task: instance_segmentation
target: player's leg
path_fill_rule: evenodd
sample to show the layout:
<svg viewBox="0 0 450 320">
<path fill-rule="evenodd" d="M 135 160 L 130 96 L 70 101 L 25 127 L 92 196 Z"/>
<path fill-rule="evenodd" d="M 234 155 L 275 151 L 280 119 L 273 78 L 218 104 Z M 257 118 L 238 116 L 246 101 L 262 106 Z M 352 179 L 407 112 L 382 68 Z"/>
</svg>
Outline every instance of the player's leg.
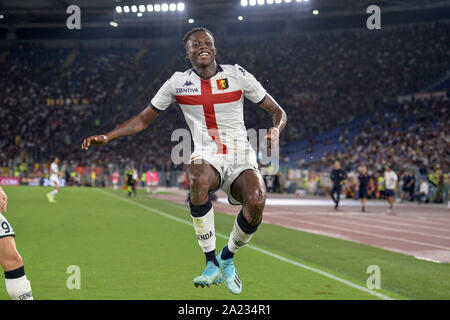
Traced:
<svg viewBox="0 0 450 320">
<path fill-rule="evenodd" d="M 332 199 L 335 204 L 335 208 L 337 208 L 337 201 L 334 195 L 335 195 L 336 189 L 337 188 L 333 185 L 332 189 L 331 187 L 330 195 Z"/>
<path fill-rule="evenodd" d="M 59 192 L 59 182 L 56 180 L 51 180 L 51 183 L 54 189 L 51 192 L 47 193 L 47 197 L 50 203 L 51 201 L 51 203 L 55 202 L 54 197 L 55 199 L 55 195 Z"/>
<path fill-rule="evenodd" d="M 365 212 L 366 202 L 366 201 L 368 197 L 368 196 L 367 192 L 362 191 L 360 194 L 360 196 L 362 207 L 362 212 Z"/>
<path fill-rule="evenodd" d="M 214 213 L 211 202 L 207 193 L 217 190 L 220 186 L 220 174 L 206 161 L 202 160 L 200 163 L 191 163 L 188 168 L 187 172 L 189 183 L 189 203 L 191 215 L 199 245 L 202 249 L 206 258 L 206 267 L 201 275 L 195 278 L 193 282 L 195 286 L 208 286 L 212 284 L 216 284 L 222 282 L 222 277 L 215 254 L 215 244 L 216 240 L 214 222 Z"/>
<path fill-rule="evenodd" d="M 231 186 L 230 192 L 233 198 L 242 204 L 242 209 L 236 218 L 228 243 L 219 254 L 218 259 L 220 265 L 223 271 L 227 288 L 234 294 L 239 294 L 242 290 L 242 282 L 234 266 L 233 259 L 234 255 L 238 250 L 249 242 L 258 228 L 262 220 L 266 197 L 266 187 L 262 176 L 258 171 L 252 170 L 244 170 Z"/>
<path fill-rule="evenodd" d="M 16 248 L 13 236 L 7 236 L 0 238 L 0 264 L 4 270 L 6 289 L 10 297 L 14 300 L 33 300 L 30 282 L 28 280 L 26 276 L 22 259 Z"/>
<path fill-rule="evenodd" d="M 342 190 L 342 185 L 338 185 L 340 186 L 337 186 L 336 195 L 336 210 L 339 207 L 340 197 Z"/>
<path fill-rule="evenodd" d="M 394 194 L 393 190 L 386 190 L 385 193 L 386 198 L 389 206 L 387 211 L 389 212 L 387 213 L 391 213 L 393 209 L 394 200 L 395 200 Z"/>
</svg>

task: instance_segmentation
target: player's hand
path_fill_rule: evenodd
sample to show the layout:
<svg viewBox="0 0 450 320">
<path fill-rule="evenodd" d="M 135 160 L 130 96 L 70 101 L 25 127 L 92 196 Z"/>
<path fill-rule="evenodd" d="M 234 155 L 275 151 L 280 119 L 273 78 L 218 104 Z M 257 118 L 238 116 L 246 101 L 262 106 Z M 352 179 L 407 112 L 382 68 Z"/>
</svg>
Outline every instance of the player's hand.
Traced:
<svg viewBox="0 0 450 320">
<path fill-rule="evenodd" d="M 82 144 L 82 149 L 84 150 L 88 150 L 88 147 L 92 145 L 96 146 L 97 145 L 102 145 L 108 142 L 109 140 L 107 136 L 105 135 L 94 135 L 96 136 L 91 136 L 85 139 Z"/>
<path fill-rule="evenodd" d="M 267 141 L 267 149 L 269 152 L 273 149 L 271 148 L 277 148 L 279 143 L 279 129 L 275 127 L 271 127 L 269 130 L 268 134 L 264 137 Z"/>
<path fill-rule="evenodd" d="M 4 191 L 0 188 L 0 213 L 2 212 L 6 212 L 7 204 L 7 197 Z"/>
</svg>

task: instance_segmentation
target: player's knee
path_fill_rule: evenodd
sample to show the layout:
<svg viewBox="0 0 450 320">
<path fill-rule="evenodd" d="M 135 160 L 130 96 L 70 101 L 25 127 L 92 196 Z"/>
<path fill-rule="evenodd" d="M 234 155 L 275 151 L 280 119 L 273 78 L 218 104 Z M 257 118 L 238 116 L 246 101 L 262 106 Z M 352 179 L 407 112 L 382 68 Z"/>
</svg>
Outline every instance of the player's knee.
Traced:
<svg viewBox="0 0 450 320">
<path fill-rule="evenodd" d="M 3 258 L 1 262 L 1 264 L 4 270 L 14 270 L 22 266 L 23 266 L 23 261 L 19 253 L 15 252 L 17 253 L 12 253 L 5 256 Z"/>
<path fill-rule="evenodd" d="M 208 186 L 208 180 L 206 177 L 199 175 L 194 175 L 189 177 L 190 198 L 192 203 L 195 205 L 199 205 L 203 203 L 198 203 L 196 202 L 201 202 L 206 195 L 207 197 L 209 187 Z"/>
<path fill-rule="evenodd" d="M 261 191 L 258 191 L 253 193 L 247 197 L 244 206 L 249 215 L 249 220 L 248 222 L 252 225 L 257 225 L 261 221 L 264 207 L 265 206 L 266 196 L 265 192 Z"/>
</svg>

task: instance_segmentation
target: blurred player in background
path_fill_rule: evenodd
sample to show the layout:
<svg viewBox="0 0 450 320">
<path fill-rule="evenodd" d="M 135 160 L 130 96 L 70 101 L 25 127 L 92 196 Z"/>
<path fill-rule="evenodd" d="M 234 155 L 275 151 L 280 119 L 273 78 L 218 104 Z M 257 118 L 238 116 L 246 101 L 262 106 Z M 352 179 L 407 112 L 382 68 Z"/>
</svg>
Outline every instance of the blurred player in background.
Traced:
<svg viewBox="0 0 450 320">
<path fill-rule="evenodd" d="M 367 168 L 363 165 L 360 169 L 360 173 L 358 177 L 358 181 L 357 185 L 359 197 L 360 201 L 361 199 L 362 207 L 362 212 L 366 212 L 365 211 L 366 202 L 368 198 L 368 189 L 370 177 L 367 172 Z"/>
<path fill-rule="evenodd" d="M 13 230 L 9 223 L 2 214 L 2 212 L 6 213 L 7 205 L 7 196 L 0 186 L 0 264 L 4 270 L 6 289 L 10 297 L 14 300 L 33 300 L 33 297 L 30 283 L 26 276 L 23 261 L 16 248 L 14 239 L 15 235 Z"/>
<path fill-rule="evenodd" d="M 114 190 L 117 190 L 118 186 L 119 178 L 119 172 L 116 170 L 115 170 L 112 175 L 112 179 L 113 187 Z"/>
<path fill-rule="evenodd" d="M 272 126 L 266 136 L 269 151 L 278 146 L 279 134 L 285 127 L 287 119 L 285 112 L 250 73 L 238 65 L 218 65 L 214 59 L 217 53 L 212 32 L 204 28 L 194 28 L 187 33 L 183 39 L 187 56 L 193 67 L 183 72 L 177 72 L 162 86 L 146 109 L 105 135 L 92 136 L 84 140 L 81 148 L 86 149 L 91 145 L 101 145 L 113 139 L 138 133 L 143 130 L 174 102 L 178 102 L 190 129 L 195 148 L 191 155 L 188 173 L 190 192 L 190 209 L 198 242 L 206 257 L 206 266 L 202 274 L 193 280 L 195 286 L 208 286 L 222 282 L 224 276 L 227 288 L 234 294 L 239 294 L 242 290 L 242 282 L 236 270 L 233 260 L 234 254 L 250 240 L 260 225 L 266 198 L 266 190 L 261 173 L 258 168 L 256 153 L 247 138 L 247 134 L 243 118 L 243 105 L 244 97 L 257 104 L 272 115 Z M 214 211 L 208 194 L 221 188 L 227 193 L 230 203 L 243 206 L 236 219 L 228 243 L 216 257 L 215 250 L 215 241 Z"/>
<path fill-rule="evenodd" d="M 387 210 L 388 214 L 393 212 L 393 206 L 395 199 L 396 191 L 397 193 L 398 179 L 397 174 L 393 171 L 389 164 L 385 166 L 387 167 L 386 168 L 384 176 L 385 188 L 385 195 L 389 205 L 389 207 Z"/>
<path fill-rule="evenodd" d="M 403 183 L 402 188 L 401 195 L 401 199 L 402 203 L 405 199 L 412 201 L 414 196 L 415 180 L 415 178 L 413 172 L 406 170 L 402 178 Z"/>
<path fill-rule="evenodd" d="M 130 168 L 125 171 L 126 180 L 126 184 L 128 193 L 128 197 L 131 197 L 132 193 L 135 197 L 136 195 L 136 190 L 135 185 L 136 181 L 134 178 L 134 166 L 131 166 Z"/>
<path fill-rule="evenodd" d="M 57 157 L 56 156 L 50 166 L 50 181 L 51 185 L 55 188 L 51 192 L 47 193 L 47 198 L 50 203 L 55 203 L 54 196 L 59 192 L 60 188 L 59 179 L 60 175 L 59 168 L 59 158 Z"/>
<path fill-rule="evenodd" d="M 345 171 L 341 168 L 340 163 L 339 161 L 335 161 L 333 170 L 332 171 L 330 175 L 330 179 L 332 180 L 333 184 L 332 188 L 330 193 L 333 201 L 334 201 L 335 205 L 334 210 L 338 210 L 339 203 L 340 199 L 340 195 L 342 190 L 342 186 L 344 182 L 347 178 L 347 175 Z M 336 197 L 333 195 L 337 194 Z"/>
<path fill-rule="evenodd" d="M 147 189 L 147 193 L 156 193 L 157 188 L 159 183 L 159 175 L 155 168 L 151 168 L 147 173 L 146 175 Z"/>
</svg>

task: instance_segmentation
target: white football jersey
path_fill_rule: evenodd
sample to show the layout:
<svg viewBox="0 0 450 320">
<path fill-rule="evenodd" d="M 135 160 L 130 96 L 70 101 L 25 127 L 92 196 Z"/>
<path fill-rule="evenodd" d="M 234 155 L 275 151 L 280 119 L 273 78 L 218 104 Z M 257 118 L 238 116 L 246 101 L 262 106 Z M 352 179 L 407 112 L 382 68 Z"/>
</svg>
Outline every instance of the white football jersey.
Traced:
<svg viewBox="0 0 450 320">
<path fill-rule="evenodd" d="M 152 106 L 159 111 L 163 111 L 172 103 L 177 101 L 181 108 L 190 129 L 196 152 L 205 152 L 224 155 L 248 150 L 251 146 L 247 139 L 247 132 L 244 124 L 243 107 L 244 97 L 255 103 L 260 103 L 265 99 L 266 91 L 254 76 L 236 64 L 237 65 L 218 65 L 217 74 L 206 80 L 201 78 L 193 69 L 189 69 L 184 72 L 175 72 L 170 79 L 165 82 L 151 101 Z"/>
<path fill-rule="evenodd" d="M 393 190 L 394 190 L 396 186 L 396 182 L 398 181 L 398 178 L 395 172 L 391 170 L 391 172 L 385 172 L 385 185 L 386 189 Z"/>
<path fill-rule="evenodd" d="M 57 163 L 53 162 L 52 161 L 50 168 L 50 178 L 53 179 L 57 179 L 58 177 L 59 168 Z"/>
</svg>

